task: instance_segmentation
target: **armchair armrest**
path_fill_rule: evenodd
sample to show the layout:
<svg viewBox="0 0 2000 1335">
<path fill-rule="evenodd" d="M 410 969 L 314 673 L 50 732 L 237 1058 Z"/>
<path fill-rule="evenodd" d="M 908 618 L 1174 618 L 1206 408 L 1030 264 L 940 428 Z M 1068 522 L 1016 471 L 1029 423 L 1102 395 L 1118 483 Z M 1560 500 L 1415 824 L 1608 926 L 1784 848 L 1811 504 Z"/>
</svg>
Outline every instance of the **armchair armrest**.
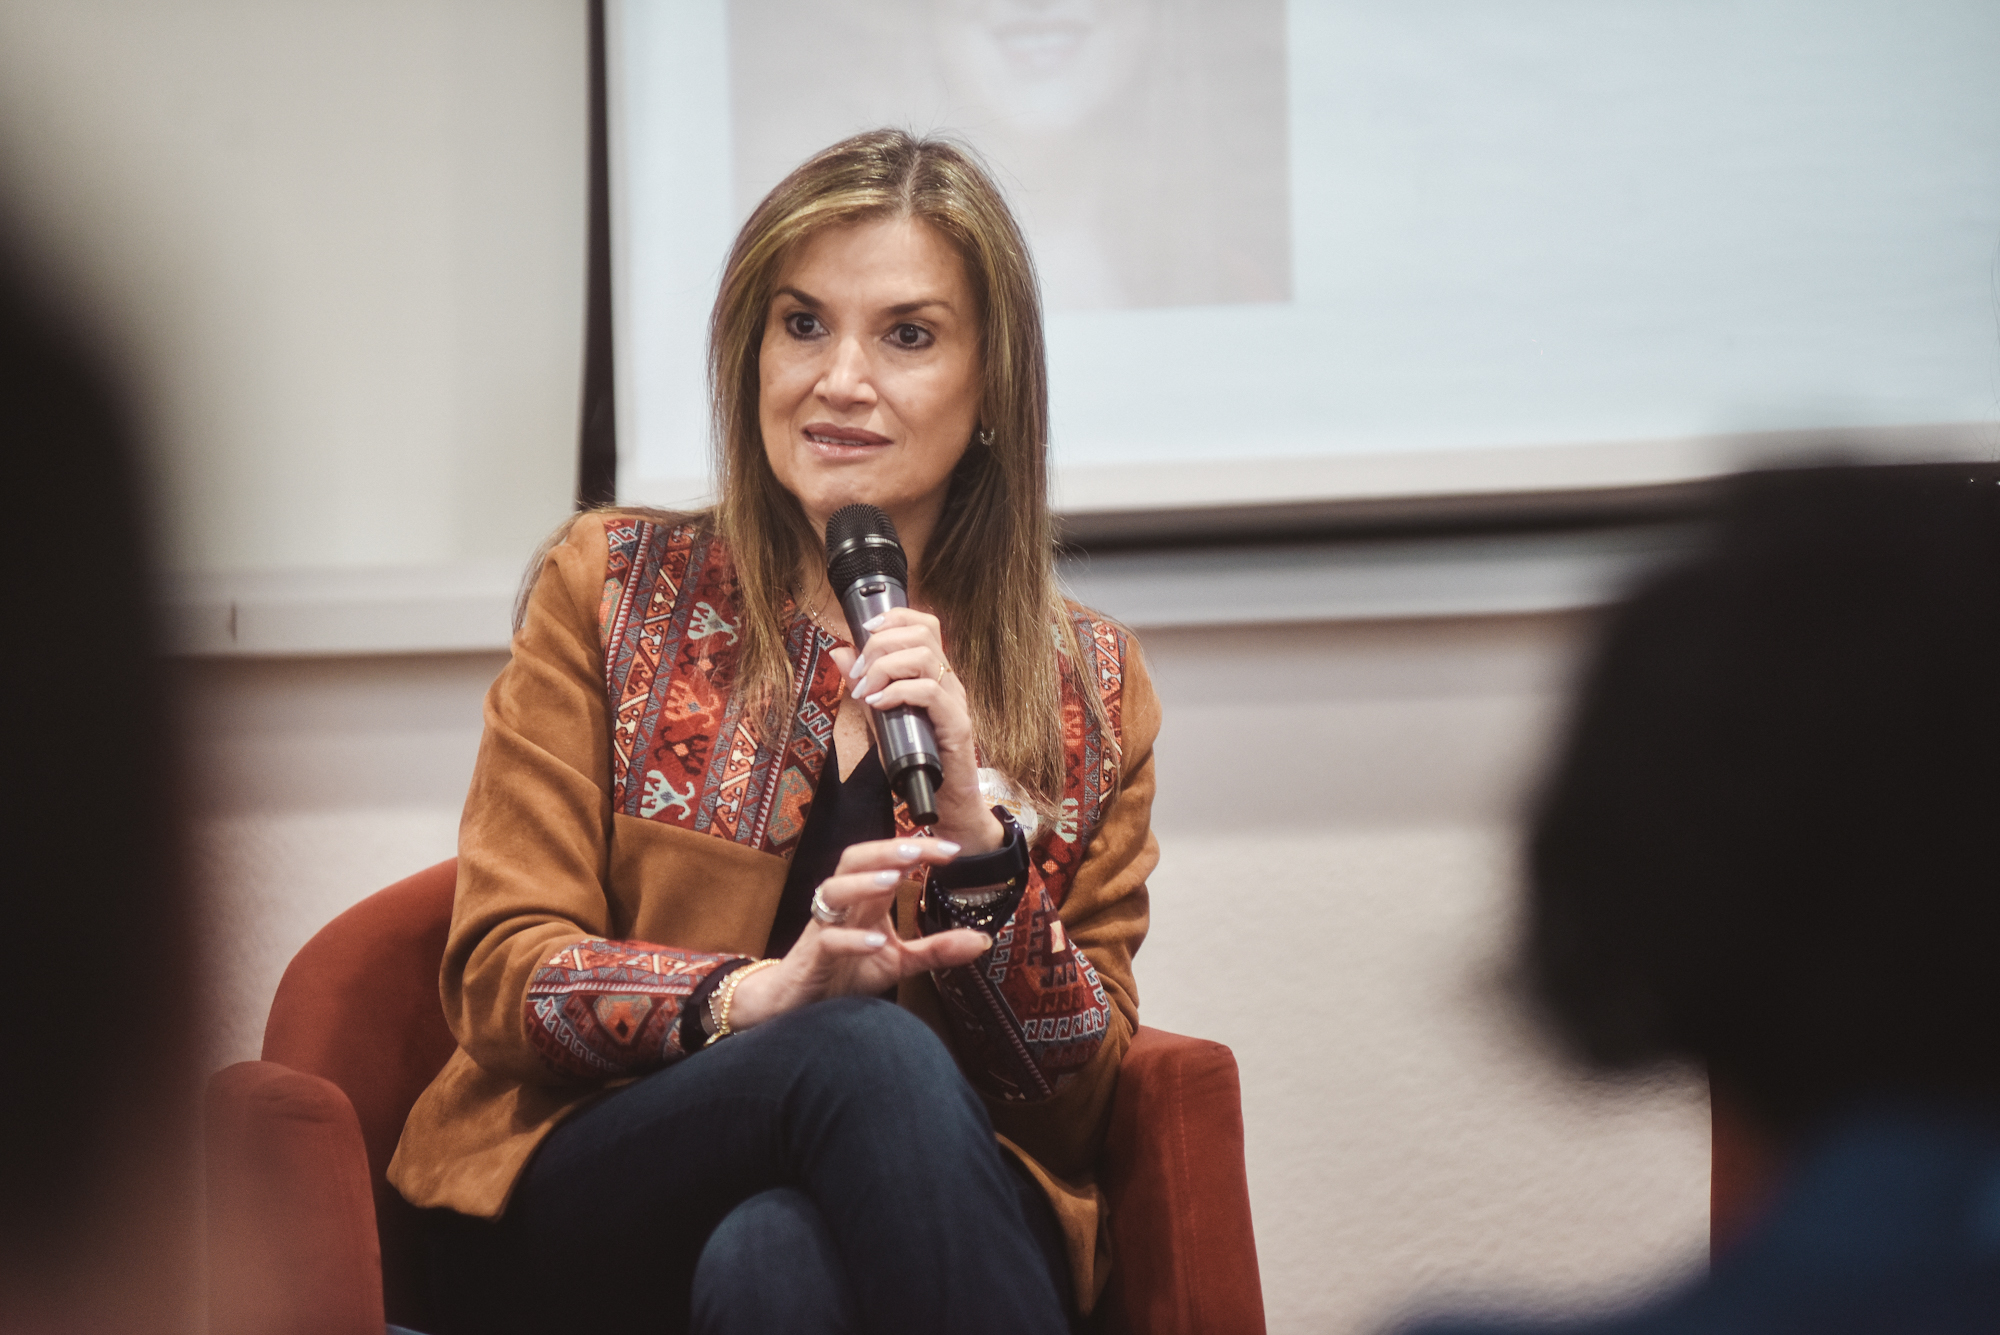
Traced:
<svg viewBox="0 0 2000 1335">
<path fill-rule="evenodd" d="M 1101 1324 L 1104 1330 L 1142 1335 L 1261 1335 L 1266 1330 L 1245 1169 L 1240 1086 L 1235 1058 L 1226 1045 L 1140 1026 L 1121 1066 L 1099 1178 L 1110 1200 L 1113 1268 Z"/>
<path fill-rule="evenodd" d="M 381 1335 L 385 1325 L 379 1249 L 366 1151 L 357 1117 L 347 1097 L 329 1081 L 271 1062 L 241 1062 L 216 1073 L 208 1083 L 206 1119 L 210 1335 Z"/>
</svg>

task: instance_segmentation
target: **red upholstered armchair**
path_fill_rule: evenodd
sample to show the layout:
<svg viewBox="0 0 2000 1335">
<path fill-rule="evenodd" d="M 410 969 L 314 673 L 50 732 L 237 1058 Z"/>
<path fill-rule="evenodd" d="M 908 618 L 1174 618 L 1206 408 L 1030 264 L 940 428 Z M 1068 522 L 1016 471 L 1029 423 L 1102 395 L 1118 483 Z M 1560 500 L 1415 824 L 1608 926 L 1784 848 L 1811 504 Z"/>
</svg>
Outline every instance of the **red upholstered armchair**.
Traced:
<svg viewBox="0 0 2000 1335">
<path fill-rule="evenodd" d="M 211 1335 L 381 1335 L 386 1320 L 421 1330 L 428 1324 L 416 1268 L 414 1213 L 384 1179 L 408 1110 L 454 1049 L 436 991 L 455 881 L 455 861 L 446 861 L 381 891 L 335 919 L 298 953 L 282 979 L 268 1020 L 262 1059 L 218 1071 L 209 1085 L 207 1120 Z M 1123 1062 L 1100 1176 L 1111 1201 L 1115 1270 L 1097 1324 L 1119 1335 L 1250 1335 L 1265 1328 L 1243 1159 L 1239 1086 L 1233 1055 L 1220 1044 L 1141 1027 Z"/>
</svg>

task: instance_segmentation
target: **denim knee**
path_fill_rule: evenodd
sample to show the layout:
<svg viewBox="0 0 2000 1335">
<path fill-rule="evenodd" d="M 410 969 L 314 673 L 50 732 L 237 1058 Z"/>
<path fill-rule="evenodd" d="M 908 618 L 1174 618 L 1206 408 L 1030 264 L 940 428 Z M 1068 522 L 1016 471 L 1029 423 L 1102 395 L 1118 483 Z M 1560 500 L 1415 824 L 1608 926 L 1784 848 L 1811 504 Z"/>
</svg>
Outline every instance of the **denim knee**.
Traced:
<svg viewBox="0 0 2000 1335">
<path fill-rule="evenodd" d="M 939 1083 L 951 1086 L 963 1083 L 951 1054 L 939 1037 L 919 1018 L 895 1003 L 873 997 L 844 997 L 819 1002 L 794 1013 L 797 1022 L 809 1035 L 810 1055 L 843 1078 L 878 1087 L 918 1088 Z"/>
<path fill-rule="evenodd" d="M 727 1214 L 704 1245 L 694 1271 L 692 1293 L 692 1330 L 699 1335 L 727 1335 L 732 1332 L 782 1331 L 829 1335 L 855 1330 L 854 1298 L 826 1221 L 807 1196 L 792 1188 L 775 1188 L 751 1197 Z"/>
<path fill-rule="evenodd" d="M 940 1039 L 926 1024 L 900 1005 L 877 997 L 844 997 L 817 1002 L 796 1013 L 801 1023 L 812 1030 L 819 1044 L 852 1060 L 875 1061 L 919 1067 L 949 1065 L 952 1058 Z"/>
</svg>

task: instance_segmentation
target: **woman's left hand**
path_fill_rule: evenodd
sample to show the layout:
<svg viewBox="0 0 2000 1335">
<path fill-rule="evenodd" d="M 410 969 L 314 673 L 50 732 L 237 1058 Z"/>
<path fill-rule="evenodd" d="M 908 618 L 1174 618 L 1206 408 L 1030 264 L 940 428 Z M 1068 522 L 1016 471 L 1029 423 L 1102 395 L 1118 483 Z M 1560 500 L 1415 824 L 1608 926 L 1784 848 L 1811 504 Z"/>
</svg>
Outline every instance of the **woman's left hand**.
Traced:
<svg viewBox="0 0 2000 1335">
<path fill-rule="evenodd" d="M 938 745 L 943 773 L 937 794 L 938 820 L 933 829 L 936 836 L 959 844 L 966 855 L 997 850 L 1006 833 L 979 793 L 974 735 L 965 689 L 945 656 L 938 618 L 909 608 L 891 609 L 869 627 L 870 640 L 860 653 L 842 646 L 833 651 L 855 698 L 878 710 L 905 704 L 926 711 Z"/>
</svg>

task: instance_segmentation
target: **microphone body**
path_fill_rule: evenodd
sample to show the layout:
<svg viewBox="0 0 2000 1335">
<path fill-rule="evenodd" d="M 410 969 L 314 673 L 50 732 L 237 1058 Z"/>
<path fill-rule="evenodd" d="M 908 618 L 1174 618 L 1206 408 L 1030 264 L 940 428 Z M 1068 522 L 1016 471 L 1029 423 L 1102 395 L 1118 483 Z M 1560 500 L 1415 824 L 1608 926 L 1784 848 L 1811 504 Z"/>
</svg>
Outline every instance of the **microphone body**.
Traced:
<svg viewBox="0 0 2000 1335">
<path fill-rule="evenodd" d="M 877 507 L 853 504 L 835 512 L 827 524 L 828 576 L 858 650 L 864 650 L 870 638 L 865 623 L 894 608 L 907 607 L 907 560 L 888 515 Z M 942 778 L 942 766 L 933 730 L 926 712 L 911 705 L 871 711 L 878 748 L 892 790 L 903 799 L 916 825 L 931 825 L 937 820 L 936 792 Z"/>
</svg>

